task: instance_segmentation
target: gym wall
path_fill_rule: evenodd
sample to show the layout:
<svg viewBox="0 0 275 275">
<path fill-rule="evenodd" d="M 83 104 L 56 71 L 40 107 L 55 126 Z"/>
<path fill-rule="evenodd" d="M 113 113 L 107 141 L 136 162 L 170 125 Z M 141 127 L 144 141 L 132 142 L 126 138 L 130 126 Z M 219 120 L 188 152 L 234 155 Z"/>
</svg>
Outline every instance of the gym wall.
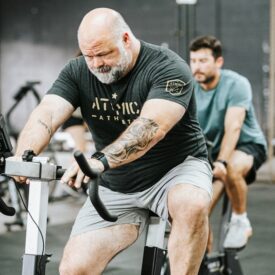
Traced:
<svg viewBox="0 0 275 275">
<path fill-rule="evenodd" d="M 267 131 L 268 78 L 269 44 L 269 0 L 230 0 L 199 0 L 195 6 L 178 6 L 175 0 L 111 0 L 107 1 L 91 0 L 74 1 L 70 0 L 24 0 L 14 0 L 8 1 L 0 0 L 0 39 L 0 110 L 4 115 L 13 102 L 12 97 L 20 86 L 29 80 L 39 80 L 43 83 L 37 87 L 41 95 L 47 91 L 63 66 L 76 53 L 77 47 L 76 33 L 79 24 L 84 14 L 93 8 L 103 6 L 117 9 L 125 18 L 138 38 L 153 43 L 167 45 L 188 60 L 188 52 L 187 47 L 191 39 L 197 35 L 212 34 L 220 38 L 224 46 L 225 67 L 235 70 L 246 76 L 252 83 L 256 113 L 266 134 Z M 30 98 L 22 102 L 14 116 L 14 122 L 19 129 L 35 105 Z"/>
</svg>

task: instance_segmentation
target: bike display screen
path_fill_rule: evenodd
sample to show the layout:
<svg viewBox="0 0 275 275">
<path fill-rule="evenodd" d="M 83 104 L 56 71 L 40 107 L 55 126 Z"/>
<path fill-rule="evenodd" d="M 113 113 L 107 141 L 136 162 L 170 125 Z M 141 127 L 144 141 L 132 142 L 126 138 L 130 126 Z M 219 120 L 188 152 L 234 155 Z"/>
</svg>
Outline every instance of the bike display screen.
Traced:
<svg viewBox="0 0 275 275">
<path fill-rule="evenodd" d="M 0 113 L 0 154 L 3 155 L 8 154 L 6 153 L 11 153 L 12 149 L 12 147 L 8 133 L 6 127 L 4 119 L 4 118 Z"/>
</svg>

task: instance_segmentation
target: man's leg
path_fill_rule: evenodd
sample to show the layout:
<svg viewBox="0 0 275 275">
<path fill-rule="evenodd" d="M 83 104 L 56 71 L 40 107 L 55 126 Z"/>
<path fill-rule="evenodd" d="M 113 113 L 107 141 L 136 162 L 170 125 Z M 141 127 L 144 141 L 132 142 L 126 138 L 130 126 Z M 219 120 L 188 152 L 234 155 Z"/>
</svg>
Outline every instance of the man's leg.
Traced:
<svg viewBox="0 0 275 275">
<path fill-rule="evenodd" d="M 225 190 L 224 183 L 220 180 L 215 180 L 213 183 L 213 195 L 209 210 L 209 218 L 213 210 L 217 204 Z M 209 222 L 209 232 L 207 244 L 207 252 L 211 252 L 212 251 L 213 243 L 213 233 L 211 229 L 211 225 Z"/>
<path fill-rule="evenodd" d="M 208 234 L 208 214 L 210 202 L 209 194 L 203 189 L 187 184 L 178 184 L 171 188 L 168 194 L 168 209 L 172 224 L 170 236 L 168 244 L 168 250 L 171 269 L 171 275 L 197 275 L 205 251 Z"/>
<path fill-rule="evenodd" d="M 241 151 L 236 150 L 233 153 L 228 163 L 227 174 L 227 178 L 226 187 L 228 195 L 232 204 L 232 209 L 234 213 L 241 214 L 246 212 L 247 202 L 247 184 L 245 180 L 245 177 L 248 173 L 252 167 L 253 163 L 253 156 L 247 154 Z"/>
<path fill-rule="evenodd" d="M 65 247 L 63 257 L 59 269 L 61 275 L 93 275 L 102 274 L 103 271 L 112 258 L 121 251 L 129 246 L 137 239 L 138 235 L 139 227 L 135 225 L 123 224 L 104 228 L 73 236 L 70 239 Z"/>
<path fill-rule="evenodd" d="M 241 248 L 245 246 L 247 242 L 248 237 L 252 236 L 252 229 L 246 213 L 247 209 L 247 184 L 245 180 L 245 177 L 249 172 L 253 165 L 253 156 L 247 154 L 241 151 L 236 150 L 233 153 L 228 163 L 227 171 L 226 190 L 232 205 L 232 216 L 228 233 L 225 240 L 224 245 L 225 248 Z"/>
<path fill-rule="evenodd" d="M 224 183 L 220 180 L 215 180 L 213 183 L 213 195 L 209 211 L 210 216 L 212 212 L 218 202 L 225 190 Z"/>
</svg>

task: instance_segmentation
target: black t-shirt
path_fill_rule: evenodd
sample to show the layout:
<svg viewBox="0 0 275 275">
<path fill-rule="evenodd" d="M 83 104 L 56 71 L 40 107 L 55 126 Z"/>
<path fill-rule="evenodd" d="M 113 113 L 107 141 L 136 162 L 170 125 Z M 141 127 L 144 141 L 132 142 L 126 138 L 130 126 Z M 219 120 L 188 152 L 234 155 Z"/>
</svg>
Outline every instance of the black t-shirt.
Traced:
<svg viewBox="0 0 275 275">
<path fill-rule="evenodd" d="M 135 66 L 124 78 L 114 84 L 103 84 L 90 72 L 83 57 L 72 59 L 61 72 L 58 78 L 47 94 L 56 94 L 67 100 L 76 108 L 80 106 L 83 117 L 92 134 L 97 150 L 101 150 L 115 140 L 139 114 L 145 101 L 153 98 L 164 99 L 179 103 L 187 109 L 183 117 L 167 134 L 165 138 L 148 151 L 145 155 L 134 161 L 103 173 L 100 179 L 100 184 L 118 192 L 129 193 L 145 190 L 153 185 L 171 169 L 185 160 L 189 155 L 203 159 L 207 159 L 207 153 L 203 135 L 197 120 L 196 109 L 191 72 L 187 64 L 176 54 L 168 49 L 150 44 L 141 41 L 141 49 Z"/>
</svg>

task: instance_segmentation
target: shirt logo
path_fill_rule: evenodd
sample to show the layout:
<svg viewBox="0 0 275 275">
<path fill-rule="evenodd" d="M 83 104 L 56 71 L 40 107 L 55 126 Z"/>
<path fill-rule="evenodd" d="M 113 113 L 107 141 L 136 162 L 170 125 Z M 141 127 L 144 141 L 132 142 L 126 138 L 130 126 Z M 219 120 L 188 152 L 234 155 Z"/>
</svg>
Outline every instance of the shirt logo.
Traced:
<svg viewBox="0 0 275 275">
<path fill-rule="evenodd" d="M 113 104 L 111 100 L 107 98 L 101 98 L 95 97 L 94 101 L 91 102 L 92 106 L 91 107 L 92 111 L 91 115 L 93 119 L 105 121 L 111 121 L 120 122 L 123 124 L 129 124 L 139 115 L 140 111 L 140 107 L 137 102 L 133 101 L 134 102 L 122 102 L 114 104 Z"/>
<path fill-rule="evenodd" d="M 171 80 L 167 81 L 166 86 L 166 92 L 168 92 L 173 96 L 179 96 L 183 94 L 184 93 L 183 88 L 186 84 L 186 83 L 181 80 L 177 79 L 173 80 Z"/>
</svg>

